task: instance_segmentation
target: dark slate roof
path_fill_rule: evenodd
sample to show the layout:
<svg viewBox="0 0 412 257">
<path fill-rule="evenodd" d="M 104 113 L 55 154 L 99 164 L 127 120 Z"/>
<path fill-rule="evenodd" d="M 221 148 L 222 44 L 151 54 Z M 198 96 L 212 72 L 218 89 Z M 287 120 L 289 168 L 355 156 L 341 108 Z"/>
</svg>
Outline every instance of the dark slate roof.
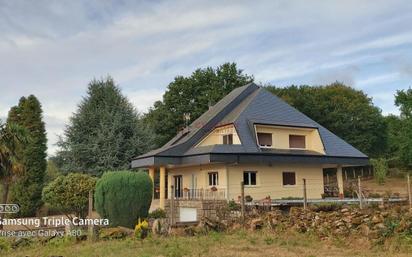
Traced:
<svg viewBox="0 0 412 257">
<path fill-rule="evenodd" d="M 324 146 L 326 155 L 320 156 L 329 157 L 346 158 L 354 158 L 367 159 L 367 156 L 325 128 L 265 89 L 252 83 L 245 86 L 235 89 L 215 105 L 197 119 L 186 129 L 182 131 L 162 147 L 135 158 L 131 165 L 134 167 L 139 167 L 147 164 L 149 157 L 166 157 L 183 158 L 189 156 L 211 154 L 232 154 L 272 155 L 307 156 L 315 156 L 319 159 L 319 153 L 313 151 L 266 149 L 261 149 L 256 142 L 254 128 L 254 124 L 263 124 L 285 126 L 317 128 Z M 236 128 L 242 144 L 240 145 L 215 145 L 198 147 L 194 147 L 218 125 L 233 124 Z M 147 159 L 144 161 L 138 161 L 143 159 Z"/>
</svg>

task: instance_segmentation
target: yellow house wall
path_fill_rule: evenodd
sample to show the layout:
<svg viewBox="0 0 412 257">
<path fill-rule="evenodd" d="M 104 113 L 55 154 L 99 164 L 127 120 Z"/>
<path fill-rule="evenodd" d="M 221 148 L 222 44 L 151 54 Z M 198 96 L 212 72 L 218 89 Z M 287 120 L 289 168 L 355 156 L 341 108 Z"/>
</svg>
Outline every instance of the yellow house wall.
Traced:
<svg viewBox="0 0 412 257">
<path fill-rule="evenodd" d="M 256 200 L 262 199 L 269 195 L 273 199 L 279 199 L 285 197 L 303 197 L 303 178 L 307 179 L 307 194 L 308 198 L 316 199 L 321 198 L 321 194 L 324 192 L 323 183 L 323 168 L 319 165 L 302 165 L 290 164 L 274 165 L 271 167 L 267 165 L 221 165 L 208 165 L 185 167 L 179 167 L 168 169 L 168 175 L 169 197 L 171 194 L 171 186 L 173 183 L 173 176 L 178 175 L 182 175 L 183 181 L 183 188 L 192 189 L 192 173 L 197 177 L 197 189 L 207 189 L 211 187 L 208 184 L 208 172 L 218 172 L 219 180 L 218 189 L 226 189 L 227 198 L 236 200 L 240 194 L 240 182 L 243 181 L 243 171 L 257 171 L 257 186 L 245 186 L 245 195 L 250 195 Z M 282 175 L 284 171 L 296 172 L 296 185 L 292 186 L 283 186 Z"/>
<path fill-rule="evenodd" d="M 319 133 L 317 129 L 298 128 L 282 127 L 268 126 L 256 125 L 256 132 L 267 133 L 272 133 L 272 148 L 283 149 L 289 149 L 289 135 L 301 135 L 305 136 L 306 143 L 306 147 L 305 149 L 314 151 L 325 154 L 324 149 Z"/>
<path fill-rule="evenodd" d="M 168 169 L 168 177 L 169 197 L 171 190 L 171 186 L 174 182 L 173 176 L 182 175 L 182 180 L 183 188 L 193 189 L 192 186 L 192 174 L 195 175 L 197 183 L 196 189 L 208 189 L 212 187 L 208 183 L 208 172 L 218 172 L 218 185 L 215 187 L 218 189 L 227 189 L 226 170 L 226 165 L 203 165 L 201 166 L 179 167 Z"/>
<path fill-rule="evenodd" d="M 233 144 L 241 144 L 239 137 L 235 128 L 232 124 L 227 126 L 223 126 L 215 129 L 205 138 L 197 145 L 200 146 L 205 146 L 210 145 L 223 144 L 223 135 L 229 134 L 233 134 Z"/>
<path fill-rule="evenodd" d="M 321 198 L 321 194 L 324 192 L 323 183 L 323 170 L 321 166 L 309 165 L 273 165 L 273 167 L 261 165 L 238 165 L 234 166 L 228 166 L 229 182 L 229 191 L 228 195 L 229 199 L 237 199 L 240 194 L 240 182 L 243 181 L 243 171 L 257 171 L 257 186 L 245 186 L 245 195 L 249 195 L 256 200 L 262 199 L 269 195 L 273 199 L 279 199 L 285 197 L 303 197 L 303 178 L 307 179 L 307 194 L 308 198 Z M 289 171 L 296 173 L 296 185 L 292 186 L 283 186 L 282 172 Z"/>
</svg>

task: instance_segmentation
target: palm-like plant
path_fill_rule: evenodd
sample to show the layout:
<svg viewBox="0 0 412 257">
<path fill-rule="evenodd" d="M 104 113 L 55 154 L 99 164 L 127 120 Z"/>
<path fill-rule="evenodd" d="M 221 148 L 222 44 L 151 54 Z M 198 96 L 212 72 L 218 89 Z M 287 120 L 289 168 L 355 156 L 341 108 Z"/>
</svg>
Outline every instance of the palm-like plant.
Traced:
<svg viewBox="0 0 412 257">
<path fill-rule="evenodd" d="M 9 188 L 14 179 L 20 174 L 24 172 L 24 168 L 23 161 L 18 153 L 21 148 L 28 142 L 29 138 L 26 129 L 16 124 L 10 123 L 3 123 L 0 119 L 0 182 L 2 185 L 3 194 L 1 203 L 6 204 L 8 198 Z M 5 214 L 0 214 L 1 218 Z"/>
</svg>

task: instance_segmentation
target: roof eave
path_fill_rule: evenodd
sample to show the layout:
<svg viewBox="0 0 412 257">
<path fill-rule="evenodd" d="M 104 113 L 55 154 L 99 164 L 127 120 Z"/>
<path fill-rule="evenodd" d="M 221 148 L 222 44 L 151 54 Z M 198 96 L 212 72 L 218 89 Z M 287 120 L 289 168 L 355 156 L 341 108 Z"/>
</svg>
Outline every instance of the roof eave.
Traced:
<svg viewBox="0 0 412 257">
<path fill-rule="evenodd" d="M 314 155 L 284 154 L 262 153 L 204 153 L 200 154 L 181 156 L 153 156 L 136 159 L 132 161 L 132 168 L 139 168 L 155 166 L 178 165 L 188 165 L 193 164 L 193 165 L 213 163 L 229 163 L 248 164 L 252 163 L 261 164 L 268 164 L 281 163 L 285 164 L 289 163 L 300 164 L 325 164 L 348 165 L 364 166 L 369 164 L 369 157 L 343 156 Z"/>
</svg>

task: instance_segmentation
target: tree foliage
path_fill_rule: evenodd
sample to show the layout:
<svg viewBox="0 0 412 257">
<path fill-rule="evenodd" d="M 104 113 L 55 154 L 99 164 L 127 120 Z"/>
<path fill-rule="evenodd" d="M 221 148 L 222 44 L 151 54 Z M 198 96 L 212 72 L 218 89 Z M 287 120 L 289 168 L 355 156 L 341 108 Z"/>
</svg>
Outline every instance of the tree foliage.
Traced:
<svg viewBox="0 0 412 257">
<path fill-rule="evenodd" d="M 12 201 L 20 205 L 20 210 L 17 216 L 31 216 L 35 215 L 36 211 L 42 204 L 41 197 L 46 171 L 47 163 L 46 159 L 47 155 L 47 142 L 45 126 L 43 119 L 42 108 L 40 103 L 34 95 L 30 95 L 29 97 L 22 97 L 17 106 L 11 108 L 8 118 L 8 121 L 19 125 L 26 129 L 30 140 L 25 146 L 24 148 L 19 149 L 18 153 L 23 161 L 25 168 L 25 172 L 13 186 L 11 195 Z"/>
<path fill-rule="evenodd" d="M 168 141 L 181 129 L 185 126 L 184 114 L 189 114 L 190 118 L 189 123 L 196 119 L 208 109 L 210 105 L 213 105 L 235 88 L 242 86 L 253 81 L 253 77 L 244 74 L 242 70 L 238 69 L 235 63 L 226 63 L 214 69 L 211 67 L 196 70 L 189 77 L 177 76 L 168 86 L 162 101 L 157 101 L 147 114 L 145 120 L 155 132 L 156 136 L 156 144 L 158 147 L 164 144 Z"/>
<path fill-rule="evenodd" d="M 60 176 L 46 186 L 43 190 L 42 198 L 45 203 L 50 206 L 58 210 L 67 215 L 75 214 L 80 217 L 85 217 L 87 213 L 88 209 L 88 200 L 89 192 L 94 189 L 96 183 L 96 179 L 86 174 L 74 173 L 70 173 L 65 176 Z"/>
<path fill-rule="evenodd" d="M 24 162 L 19 153 L 24 146 L 29 142 L 29 137 L 27 132 L 25 128 L 11 122 L 3 123 L 0 119 L 0 182 L 2 186 L 2 199 L 1 203 L 5 204 L 8 203 L 9 188 L 16 178 L 22 175 L 25 169 Z M 4 217 L 5 212 L 0 212 L 0 220 Z M 4 225 L 0 224 L 0 229 L 2 229 Z"/>
<path fill-rule="evenodd" d="M 146 218 L 151 204 L 153 192 L 153 184 L 151 179 L 147 173 L 143 172 L 121 171 L 104 173 L 97 183 L 95 193 L 95 206 L 97 211 L 101 217 L 109 219 L 111 226 L 123 226 L 133 228 L 139 218 Z"/>
<path fill-rule="evenodd" d="M 395 96 L 395 105 L 399 107 L 401 113 L 399 118 L 396 123 L 392 123 L 393 126 L 396 128 L 390 131 L 390 136 L 392 139 L 393 144 L 397 145 L 397 153 L 401 162 L 403 166 L 408 167 L 412 167 L 412 89 L 410 88 L 407 90 L 398 90 Z"/>
<path fill-rule="evenodd" d="M 59 142 L 60 150 L 55 158 L 56 163 L 63 172 L 76 171 L 84 171 L 91 174 L 101 174 L 104 170 L 111 169 L 127 169 L 132 158 L 145 152 L 152 147 L 152 140 L 153 136 L 151 132 L 140 120 L 140 116 L 126 97 L 122 95 L 112 78 L 109 77 L 101 80 L 93 80 L 89 85 L 87 93 L 79 105 L 77 110 L 70 119 L 63 136 Z"/>
<path fill-rule="evenodd" d="M 386 124 L 379 108 L 374 106 L 371 99 L 363 92 L 336 82 L 326 86 L 292 86 L 281 88 L 270 86 L 266 88 L 283 99 L 287 102 L 343 139 L 366 154 L 372 156 L 379 156 L 385 153 L 386 149 Z"/>
</svg>

